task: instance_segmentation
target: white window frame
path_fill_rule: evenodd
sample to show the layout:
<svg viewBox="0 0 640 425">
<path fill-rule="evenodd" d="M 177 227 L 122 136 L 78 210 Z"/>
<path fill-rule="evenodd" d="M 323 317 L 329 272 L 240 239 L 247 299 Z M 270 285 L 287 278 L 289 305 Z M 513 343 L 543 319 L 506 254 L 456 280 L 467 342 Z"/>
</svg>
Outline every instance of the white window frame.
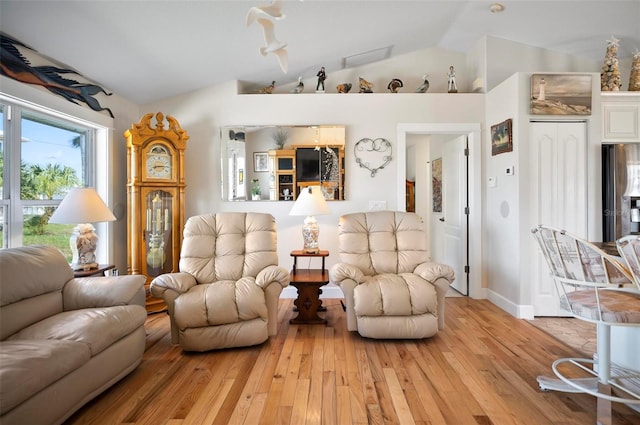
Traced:
<svg viewBox="0 0 640 425">
<path fill-rule="evenodd" d="M 35 87 L 19 83 L 5 77 L 0 77 L 3 90 L 0 94 L 0 103 L 46 115 L 94 130 L 94 141 L 87 140 L 87 151 L 88 183 L 94 187 L 113 212 L 113 196 L 111 184 L 113 171 L 112 138 L 114 123 L 113 119 L 70 102 Z M 5 153 L 5 180 L 4 193 L 9 193 L 0 203 L 6 211 L 9 230 L 5 228 L 5 233 L 11 229 L 11 234 L 8 240 L 8 247 L 14 247 L 21 244 L 22 226 L 22 214 L 15 214 L 15 208 L 22 208 L 25 204 L 20 198 L 18 185 L 10 185 L 10 181 L 20 180 L 20 167 L 12 167 L 11 164 L 20 164 L 20 152 L 9 151 L 9 144 L 6 139 L 4 143 Z M 110 263 L 113 256 L 112 244 L 113 236 L 113 223 L 96 223 L 96 231 L 100 236 L 97 249 L 97 260 L 101 263 Z M 38 205 L 51 204 L 59 204 L 60 200 L 54 201 L 39 201 Z M 13 123 L 9 125 L 20 127 L 20 122 L 12 118 Z M 18 203 L 13 203 L 10 199 L 17 199 Z M 14 112 L 5 110 L 5 114 Z"/>
</svg>

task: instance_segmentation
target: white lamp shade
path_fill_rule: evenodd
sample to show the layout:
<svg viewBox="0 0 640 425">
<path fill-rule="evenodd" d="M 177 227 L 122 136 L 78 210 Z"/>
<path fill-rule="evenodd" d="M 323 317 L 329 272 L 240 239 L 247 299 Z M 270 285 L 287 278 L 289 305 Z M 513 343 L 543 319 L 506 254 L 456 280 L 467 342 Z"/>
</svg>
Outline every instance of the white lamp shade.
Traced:
<svg viewBox="0 0 640 425">
<path fill-rule="evenodd" d="M 302 189 L 293 206 L 289 214 L 289 215 L 300 216 L 310 216 L 328 214 L 329 210 L 320 186 L 310 186 L 307 188 Z"/>
<path fill-rule="evenodd" d="M 93 188 L 72 188 L 62 201 L 49 220 L 50 223 L 67 224 L 92 223 L 112 221 L 116 221 L 116 218 L 98 194 Z"/>
</svg>

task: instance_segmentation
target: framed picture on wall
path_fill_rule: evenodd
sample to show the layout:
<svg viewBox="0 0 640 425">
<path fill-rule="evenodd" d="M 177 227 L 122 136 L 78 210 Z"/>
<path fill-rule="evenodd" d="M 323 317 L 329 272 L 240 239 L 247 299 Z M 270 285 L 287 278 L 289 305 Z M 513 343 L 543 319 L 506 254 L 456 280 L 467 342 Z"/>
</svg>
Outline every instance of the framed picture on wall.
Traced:
<svg viewBox="0 0 640 425">
<path fill-rule="evenodd" d="M 492 152 L 492 156 L 503 153 L 507 152 L 511 152 L 513 150 L 512 133 L 512 119 L 508 119 L 500 123 L 492 126 L 491 127 L 491 134 Z"/>
<path fill-rule="evenodd" d="M 442 212 L 442 158 L 437 158 L 432 161 L 432 192 L 433 208 L 433 212 Z"/>
<path fill-rule="evenodd" d="M 566 74 L 532 74 L 531 79 L 531 114 L 536 115 L 591 115 L 592 101 L 592 75 Z"/>
<path fill-rule="evenodd" d="M 254 172 L 267 172 L 268 170 L 268 153 L 266 152 L 255 152 L 254 155 Z"/>
</svg>

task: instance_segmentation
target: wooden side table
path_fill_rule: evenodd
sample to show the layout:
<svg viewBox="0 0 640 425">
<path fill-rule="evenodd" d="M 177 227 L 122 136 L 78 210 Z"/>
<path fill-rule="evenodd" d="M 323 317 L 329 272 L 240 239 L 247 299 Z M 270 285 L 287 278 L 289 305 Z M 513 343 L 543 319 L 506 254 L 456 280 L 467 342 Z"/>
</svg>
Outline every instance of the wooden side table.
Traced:
<svg viewBox="0 0 640 425">
<path fill-rule="evenodd" d="M 294 259 L 293 268 L 290 274 L 290 284 L 298 289 L 298 296 L 294 303 L 297 308 L 298 316 L 290 320 L 290 324 L 326 324 L 327 320 L 318 316 L 318 311 L 326 311 L 326 308 L 322 306 L 322 302 L 319 297 L 322 292 L 321 287 L 329 283 L 329 274 L 325 267 L 325 258 L 329 255 L 329 251 L 323 250 L 316 253 L 308 253 L 301 250 L 295 250 L 290 253 Z M 297 269 L 297 257 L 318 257 L 322 259 L 322 269 Z"/>
<path fill-rule="evenodd" d="M 74 278 L 88 277 L 95 276 L 104 276 L 104 272 L 115 268 L 115 264 L 98 264 L 98 268 L 86 270 L 74 270 Z"/>
<path fill-rule="evenodd" d="M 329 274 L 327 270 L 323 269 L 304 269 L 302 270 L 293 271 L 289 274 L 291 279 L 290 284 L 298 289 L 298 296 L 294 303 L 298 311 L 298 316 L 290 320 L 290 324 L 326 324 L 327 320 L 317 316 L 321 306 L 320 295 L 322 292 L 321 287 L 329 283 Z"/>
<path fill-rule="evenodd" d="M 297 269 L 297 257 L 320 257 L 322 260 L 322 265 L 321 269 L 324 270 L 325 268 L 325 258 L 330 255 L 328 250 L 321 250 L 316 253 L 308 253 L 303 250 L 292 250 L 290 256 L 294 257 L 293 270 L 294 274 Z"/>
</svg>

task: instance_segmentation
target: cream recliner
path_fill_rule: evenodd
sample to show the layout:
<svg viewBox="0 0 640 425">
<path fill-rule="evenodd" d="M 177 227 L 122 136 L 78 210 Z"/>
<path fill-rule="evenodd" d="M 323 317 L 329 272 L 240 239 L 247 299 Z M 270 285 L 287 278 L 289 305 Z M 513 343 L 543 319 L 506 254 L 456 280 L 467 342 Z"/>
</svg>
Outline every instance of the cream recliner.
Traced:
<svg viewBox="0 0 640 425">
<path fill-rule="evenodd" d="M 289 284 L 289 271 L 278 266 L 276 224 L 272 215 L 264 213 L 235 213 L 231 212 L 195 216 L 188 219 L 185 226 L 179 266 L 180 272 L 161 275 L 152 281 L 150 287 L 152 295 L 163 298 L 167 305 L 171 323 L 172 343 L 178 343 L 185 351 L 200 351 L 260 344 L 277 333 L 277 318 L 278 300 L 282 289 Z"/>
<path fill-rule="evenodd" d="M 334 265 L 330 271 L 330 279 L 341 288 L 345 297 L 348 330 L 357 331 L 361 336 L 373 338 L 424 338 L 432 336 L 444 328 L 444 297 L 454 278 L 454 271 L 450 266 L 429 261 L 426 240 L 421 217 L 413 213 L 386 211 L 377 211 L 343 215 L 339 222 L 339 245 L 341 262 Z"/>
</svg>

